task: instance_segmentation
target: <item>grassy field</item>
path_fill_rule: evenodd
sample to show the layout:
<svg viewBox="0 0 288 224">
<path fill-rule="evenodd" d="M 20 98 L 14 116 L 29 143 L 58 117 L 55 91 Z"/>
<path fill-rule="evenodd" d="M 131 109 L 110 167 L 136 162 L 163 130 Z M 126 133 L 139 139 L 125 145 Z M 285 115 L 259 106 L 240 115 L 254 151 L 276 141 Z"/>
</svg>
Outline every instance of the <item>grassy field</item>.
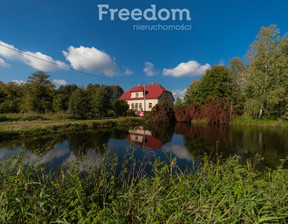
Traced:
<svg viewBox="0 0 288 224">
<path fill-rule="evenodd" d="M 232 123 L 234 125 L 240 125 L 257 126 L 268 126 L 275 127 L 279 126 L 284 127 L 288 127 L 288 121 L 280 119 L 272 120 L 265 119 L 265 118 L 260 120 L 247 117 L 243 116 L 239 116 L 241 117 L 234 117 Z"/>
<path fill-rule="evenodd" d="M 77 120 L 69 118 L 69 116 L 65 114 L 48 114 L 44 115 L 34 114 L 6 114 L 0 116 L 0 138 L 4 136 L 15 136 L 19 135 L 23 136 L 28 135 L 34 135 L 47 133 L 60 132 L 70 130 L 83 130 L 96 128 L 101 127 L 127 126 L 139 125 L 139 124 L 143 123 L 143 119 L 138 117 L 128 117 L 110 118 L 106 118 L 95 120 Z"/>
<path fill-rule="evenodd" d="M 177 167 L 176 159 L 168 155 L 166 161 L 160 161 L 159 157 L 153 162 L 144 161 L 139 166 L 134 157 L 134 150 L 130 149 L 123 164 L 118 164 L 118 158 L 107 153 L 102 159 L 99 166 L 80 170 L 76 162 L 56 173 L 47 173 L 39 164 L 33 167 L 28 164 L 24 165 L 21 161 L 22 151 L 17 158 L 13 158 L 0 164 L 0 217 L 1 223 L 150 223 L 288 223 L 288 171 L 280 167 L 276 170 L 267 170 L 261 173 L 255 170 L 258 158 L 241 165 L 238 157 L 232 157 L 225 161 L 219 160 L 212 162 L 206 157 L 201 160 L 201 169 L 190 169 L 183 172 Z M 144 170 L 147 165 L 152 168 L 152 174 L 148 175 Z"/>
<path fill-rule="evenodd" d="M 25 121 L 44 120 L 57 120 L 70 119 L 70 118 L 69 114 L 63 113 L 50 113 L 46 114 L 30 113 L 25 113 L 21 114 L 21 113 L 16 114 L 10 113 L 8 114 L 0 114 L 0 122 Z"/>
</svg>

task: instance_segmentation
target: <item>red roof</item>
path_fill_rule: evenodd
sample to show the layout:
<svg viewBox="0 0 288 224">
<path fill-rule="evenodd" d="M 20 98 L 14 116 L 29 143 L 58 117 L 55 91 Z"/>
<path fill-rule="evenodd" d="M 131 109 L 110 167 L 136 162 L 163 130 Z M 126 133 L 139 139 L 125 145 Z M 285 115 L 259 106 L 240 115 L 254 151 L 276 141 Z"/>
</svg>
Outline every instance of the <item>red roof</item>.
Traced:
<svg viewBox="0 0 288 224">
<path fill-rule="evenodd" d="M 146 134 L 145 139 L 145 143 L 143 142 L 132 142 L 135 146 L 136 145 L 140 147 L 143 146 L 153 149 L 160 149 L 163 145 L 163 143 L 158 139 L 152 136 L 147 136 Z M 130 143 L 132 139 L 131 140 L 131 135 L 143 136 L 144 138 L 144 135 L 136 134 L 128 134 L 126 139 L 127 139 Z"/>
<path fill-rule="evenodd" d="M 146 99 L 159 99 L 163 92 L 172 93 L 163 87 L 159 84 L 155 84 L 153 85 L 149 85 L 145 86 L 146 94 Z M 123 94 L 120 98 L 120 99 L 127 100 L 135 100 L 144 99 L 143 97 L 131 98 L 131 93 L 134 92 L 144 92 L 144 86 L 136 86 L 138 87 L 134 87 L 128 91 Z"/>
</svg>

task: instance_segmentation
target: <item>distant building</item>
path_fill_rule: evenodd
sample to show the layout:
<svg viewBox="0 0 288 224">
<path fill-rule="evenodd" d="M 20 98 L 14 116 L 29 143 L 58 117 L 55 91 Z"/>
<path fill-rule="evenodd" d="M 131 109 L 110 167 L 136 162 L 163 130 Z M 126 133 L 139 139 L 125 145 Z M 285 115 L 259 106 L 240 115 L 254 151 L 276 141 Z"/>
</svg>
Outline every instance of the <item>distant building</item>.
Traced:
<svg viewBox="0 0 288 224">
<path fill-rule="evenodd" d="M 165 97 L 167 100 L 167 102 L 171 108 L 173 108 L 174 100 L 174 98 L 171 92 L 166 89 L 159 84 L 155 84 L 153 81 L 152 85 L 146 85 L 145 88 L 145 101 L 144 98 L 144 88 L 145 87 L 140 84 L 136 87 L 134 87 L 128 91 L 123 94 L 120 98 L 121 99 L 126 100 L 129 105 L 129 109 L 132 109 L 136 111 L 151 111 L 153 107 L 157 104 L 160 104 L 163 100 Z"/>
</svg>

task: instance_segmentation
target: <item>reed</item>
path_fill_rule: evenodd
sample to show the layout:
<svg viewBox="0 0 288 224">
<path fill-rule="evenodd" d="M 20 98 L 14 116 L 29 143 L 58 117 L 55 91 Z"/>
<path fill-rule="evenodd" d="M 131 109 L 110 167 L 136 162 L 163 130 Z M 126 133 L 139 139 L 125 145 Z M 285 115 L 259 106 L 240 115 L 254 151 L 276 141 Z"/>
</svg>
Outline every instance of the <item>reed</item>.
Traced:
<svg viewBox="0 0 288 224">
<path fill-rule="evenodd" d="M 231 157 L 225 161 L 220 158 L 213 162 L 206 155 L 201 161 L 201 167 L 195 167 L 182 171 L 177 167 L 177 158 L 167 155 L 167 160 L 161 160 L 158 156 L 151 160 L 144 159 L 140 162 L 135 159 L 135 149 L 131 148 L 127 152 L 124 161 L 120 165 L 116 155 L 111 155 L 108 150 L 97 166 L 89 167 L 81 167 L 77 161 L 62 167 L 59 171 L 48 172 L 39 164 L 23 164 L 22 160 L 24 149 L 18 156 L 5 161 L 0 164 L 0 223 L 284 223 L 288 222 L 288 171 L 280 164 L 278 169 L 274 170 L 268 169 L 262 172 L 255 170 L 258 158 L 247 161 L 245 165 L 241 164 L 237 156 Z M 147 173 L 147 166 L 152 171 Z"/>
</svg>

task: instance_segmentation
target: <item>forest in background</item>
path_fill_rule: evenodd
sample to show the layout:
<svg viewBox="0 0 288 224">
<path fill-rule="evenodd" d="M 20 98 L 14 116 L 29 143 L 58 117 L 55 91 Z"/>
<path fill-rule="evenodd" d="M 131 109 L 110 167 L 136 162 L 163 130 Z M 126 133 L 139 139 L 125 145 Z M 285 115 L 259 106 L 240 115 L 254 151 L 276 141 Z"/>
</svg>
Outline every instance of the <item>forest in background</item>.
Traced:
<svg viewBox="0 0 288 224">
<path fill-rule="evenodd" d="M 193 80 L 190 86 L 187 90 L 183 101 L 178 97 L 175 103 L 175 112 L 176 120 L 184 122 L 192 120 L 205 120 L 209 123 L 230 123 L 232 116 L 243 115 L 248 117 L 260 119 L 265 118 L 271 119 L 280 118 L 286 120 L 288 117 L 288 39 L 286 34 L 281 37 L 280 30 L 274 25 L 267 27 L 262 27 L 255 40 L 251 45 L 246 56 L 245 61 L 237 57 L 230 59 L 229 66 L 221 65 L 215 65 L 208 69 L 200 80 Z M 126 101 L 118 100 L 124 91 L 120 86 L 116 85 L 112 86 L 108 86 L 96 84 L 88 84 L 86 88 L 80 87 L 74 84 L 70 85 L 60 86 L 57 90 L 52 83 L 49 75 L 42 71 L 38 71 L 29 76 L 27 82 L 20 85 L 13 82 L 5 83 L 0 82 L 0 113 L 22 113 L 33 112 L 42 114 L 47 113 L 68 113 L 72 117 L 81 119 L 133 115 Z"/>
<path fill-rule="evenodd" d="M 6 84 L 0 82 L 0 113 L 23 113 L 32 112 L 41 114 L 48 113 L 69 113 L 74 118 L 81 118 L 81 119 L 102 117 L 107 116 L 120 116 L 125 115 L 129 107 L 125 100 L 118 100 L 124 91 L 119 85 L 110 86 L 95 84 L 88 84 L 86 88 L 80 87 L 74 84 L 70 85 L 60 86 L 57 90 L 49 78 L 51 77 L 44 72 L 38 71 L 29 76 L 27 82 L 20 85 L 13 82 L 10 82 Z"/>
<path fill-rule="evenodd" d="M 247 54 L 245 60 L 236 57 L 229 61 L 229 66 L 219 65 L 212 66 L 200 80 L 194 80 L 186 92 L 183 104 L 180 98 L 176 98 L 176 108 L 184 108 L 192 105 L 201 106 L 214 102 L 225 101 L 225 109 L 230 106 L 230 113 L 238 115 L 244 115 L 253 118 L 261 119 L 264 117 L 270 119 L 281 118 L 286 120 L 288 116 L 288 39 L 286 34 L 281 37 L 280 30 L 274 25 L 267 27 L 262 27 L 253 43 L 251 44 Z"/>
</svg>

